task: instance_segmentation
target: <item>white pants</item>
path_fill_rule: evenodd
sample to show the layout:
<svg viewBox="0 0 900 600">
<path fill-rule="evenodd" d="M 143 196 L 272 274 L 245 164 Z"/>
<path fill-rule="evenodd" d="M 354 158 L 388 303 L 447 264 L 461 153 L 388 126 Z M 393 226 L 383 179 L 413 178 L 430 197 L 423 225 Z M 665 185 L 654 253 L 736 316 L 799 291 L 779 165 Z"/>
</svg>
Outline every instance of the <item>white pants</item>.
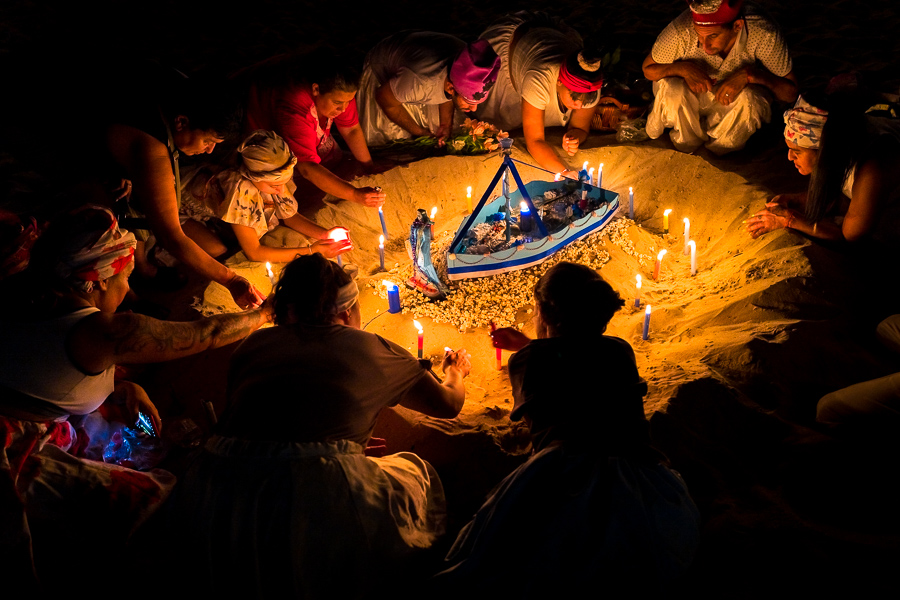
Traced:
<svg viewBox="0 0 900 600">
<path fill-rule="evenodd" d="M 651 139 L 659 138 L 667 128 L 671 128 L 670 139 L 679 151 L 691 153 L 704 143 L 709 150 L 720 155 L 743 148 L 750 137 L 764 122 L 768 123 L 771 119 L 770 92 L 765 86 L 747 85 L 728 107 L 718 103 L 713 92 L 693 93 L 681 77 L 667 77 L 654 83 L 655 102 L 647 121 L 646 131 Z"/>
</svg>

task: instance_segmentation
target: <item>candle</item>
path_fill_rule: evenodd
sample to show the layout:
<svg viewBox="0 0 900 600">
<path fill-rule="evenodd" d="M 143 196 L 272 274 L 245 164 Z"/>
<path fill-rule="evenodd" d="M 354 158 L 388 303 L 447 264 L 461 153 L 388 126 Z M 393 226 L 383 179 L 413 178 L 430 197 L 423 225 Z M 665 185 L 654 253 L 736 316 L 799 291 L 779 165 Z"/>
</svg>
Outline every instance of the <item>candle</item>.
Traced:
<svg viewBox="0 0 900 600">
<path fill-rule="evenodd" d="M 643 328 L 642 339 L 647 341 L 649 334 L 649 328 L 651 313 L 651 305 L 647 305 L 645 312 Z"/>
<path fill-rule="evenodd" d="M 333 228 L 329 235 L 329 238 L 334 241 L 343 241 L 349 239 L 349 234 L 347 230 L 343 227 Z M 339 254 L 337 257 L 337 262 L 340 267 L 343 267 L 342 259 Z M 379 207 L 379 211 L 381 210 Z"/>
<path fill-rule="evenodd" d="M 668 234 L 669 232 L 669 215 L 672 211 L 672 209 L 666 209 L 664 212 L 663 218 L 663 222 L 664 234 Z"/>
<path fill-rule="evenodd" d="M 388 312 L 392 314 L 397 314 L 401 312 L 399 289 L 397 285 L 390 281 L 384 280 L 382 283 L 387 287 L 387 295 L 389 306 Z"/>
<path fill-rule="evenodd" d="M 414 320 L 413 323 L 416 328 L 418 332 L 417 348 L 418 350 L 418 358 L 423 358 L 424 338 L 424 331 L 422 325 L 416 320 Z"/>
<path fill-rule="evenodd" d="M 655 265 L 654 276 L 654 280 L 659 280 L 660 271 L 661 265 L 661 261 L 663 257 L 668 251 L 664 249 L 659 252 Z"/>
<path fill-rule="evenodd" d="M 436 206 L 434 207 L 433 207 L 430 214 L 430 218 L 433 223 L 437 210 L 438 210 Z"/>
<path fill-rule="evenodd" d="M 600 188 L 602 187 L 602 183 L 603 169 L 604 163 L 600 163 L 598 170 L 597 177 L 597 187 Z"/>
<path fill-rule="evenodd" d="M 529 232 L 533 229 L 534 221 L 530 213 L 530 209 L 525 201 L 520 201 L 520 210 L 519 227 L 521 231 L 525 233 Z"/>
<path fill-rule="evenodd" d="M 684 237 L 684 249 L 683 253 L 686 257 L 689 252 L 689 248 L 688 244 L 690 233 L 690 221 L 686 216 L 683 220 L 684 224 L 683 239 Z"/>
<path fill-rule="evenodd" d="M 588 161 L 584 161 L 582 168 L 582 172 L 583 170 L 586 174 L 587 172 L 589 162 Z"/>
<path fill-rule="evenodd" d="M 587 183 L 589 184 L 593 184 L 593 178 L 594 168 L 592 167 L 588 170 L 588 174 Z"/>
<path fill-rule="evenodd" d="M 690 270 L 691 276 L 696 275 L 697 268 L 696 261 L 696 244 L 694 240 L 690 240 L 688 243 L 690 247 L 690 261 L 691 265 Z"/>
<path fill-rule="evenodd" d="M 633 220 L 634 218 L 634 195 L 633 188 L 629 186 L 629 218 Z"/>
<path fill-rule="evenodd" d="M 473 212 L 472 201 L 472 187 L 468 185 L 466 196 L 468 213 L 472 213 Z"/>
<path fill-rule="evenodd" d="M 502 370 L 502 349 L 500 348 L 496 348 L 496 370 Z"/>
<path fill-rule="evenodd" d="M 636 284 L 635 301 L 634 305 L 636 308 L 640 306 L 640 299 L 642 283 L 642 278 L 640 274 L 636 274 Z"/>
<path fill-rule="evenodd" d="M 385 239 L 389 239 L 382 207 L 379 207 L 378 209 L 380 221 L 382 229 L 383 234 Z"/>
<path fill-rule="evenodd" d="M 384 236 L 380 234 L 379 239 L 379 246 L 380 268 L 382 271 L 385 270 L 384 241 Z"/>
<path fill-rule="evenodd" d="M 554 182 L 559 182 L 561 179 L 561 173 L 556 173 L 554 177 Z"/>
<path fill-rule="evenodd" d="M 267 274 L 271 284 L 273 291 L 276 284 L 276 279 L 271 267 L 271 263 L 267 261 L 265 264 Z"/>
</svg>

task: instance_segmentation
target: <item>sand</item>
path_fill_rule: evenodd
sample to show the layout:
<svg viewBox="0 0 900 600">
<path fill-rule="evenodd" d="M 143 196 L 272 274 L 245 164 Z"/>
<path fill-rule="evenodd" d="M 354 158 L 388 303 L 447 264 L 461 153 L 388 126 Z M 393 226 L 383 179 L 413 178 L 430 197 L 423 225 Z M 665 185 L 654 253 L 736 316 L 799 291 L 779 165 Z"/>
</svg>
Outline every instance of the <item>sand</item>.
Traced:
<svg viewBox="0 0 900 600">
<path fill-rule="evenodd" d="M 806 183 L 788 163 L 777 123 L 756 134 L 747 150 L 723 158 L 676 153 L 667 139 L 622 146 L 609 135 L 593 135 L 571 164 L 604 162 L 604 186 L 626 196 L 629 185 L 635 188 L 636 216 L 613 241 L 604 233 L 587 242 L 609 254 L 600 272 L 625 298 L 633 298 L 635 274 L 643 275 L 642 301 L 654 306 L 649 340 L 640 339 L 643 312 L 629 304 L 611 320 L 609 331 L 634 346 L 640 371 L 650 384 L 645 404 L 655 442 L 683 475 L 704 519 L 701 549 L 687 586 L 692 597 L 748 597 L 786 593 L 865 596 L 896 587 L 891 575 L 900 556 L 900 531 L 894 487 L 896 448 L 837 435 L 814 425 L 814 402 L 829 390 L 897 370 L 897 360 L 878 347 L 872 336 L 876 322 L 896 308 L 891 257 L 840 253 L 784 230 L 751 241 L 740 223 L 777 193 L 802 190 Z M 112 48 L 134 48 L 194 70 L 207 66 L 231 71 L 278 52 L 319 43 L 363 51 L 388 33 L 408 27 L 430 28 L 472 37 L 507 4 L 460 1 L 444 12 L 417 5 L 390 12 L 377 5 L 358 8 L 335 29 L 307 25 L 332 21 L 332 6 L 275 2 L 242 17 L 201 3 L 156 2 L 135 21 L 121 17 L 107 30 L 75 5 L 37 15 L 33 3 L 11 2 L 2 8 L 5 59 L 52 55 L 54 68 L 31 69 L 31 73 L 62 76 L 54 61 L 74 46 L 108 54 Z M 527 455 L 528 439 L 522 426 L 508 422 L 511 399 L 505 370 L 497 371 L 485 328 L 435 322 L 424 316 L 427 356 L 439 357 L 445 345 L 471 351 L 474 368 L 467 382 L 467 402 L 459 418 L 445 422 L 402 410 L 385 411 L 378 430 L 391 450 L 413 450 L 436 465 L 447 487 L 453 528 L 463 523 L 495 483 Z M 897 57 L 899 16 L 893 1 L 818 3 L 804 0 L 786 5 L 767 4 L 783 26 L 803 84 L 821 83 L 838 70 L 861 67 L 877 74 L 883 91 L 896 92 L 900 77 Z M 400 240 L 418 208 L 438 207 L 437 232 L 454 231 L 465 210 L 465 187 L 483 190 L 499 165 L 496 157 L 434 157 L 358 180 L 359 185 L 379 185 L 387 191 L 388 267 L 409 262 Z M 682 3 L 644 3 L 638 12 L 632 4 L 558 2 L 551 8 L 584 30 L 614 22 L 623 34 L 623 61 L 636 69 L 662 27 L 679 11 Z M 191 413 L 199 396 L 222 404 L 228 349 L 149 370 L 145 375 L 147 391 L 173 412 Z M 350 227 L 356 247 L 347 257 L 368 281 L 377 266 L 378 213 L 332 199 L 306 212 L 321 224 Z M 23 160 L 3 162 L 4 190 L 10 190 L 8 205 L 30 209 L 34 195 L 12 193 L 47 190 L 59 149 L 31 144 L 3 150 Z M 386 302 L 366 286 L 360 300 L 367 329 L 414 349 L 413 314 L 385 315 Z M 689 218 L 698 253 L 698 273 L 691 278 L 680 235 L 684 216 Z M 531 332 L 528 298 L 499 315 Z M 653 257 L 666 248 L 659 282 L 652 279 Z M 662 211 L 671 207 L 671 234 L 662 235 Z M 525 181 L 546 177 L 540 171 L 522 168 Z M 519 131 L 515 156 L 529 162 Z M 6 125 L 32 125 L 39 121 L 21 118 Z M 557 146 L 562 132 L 553 129 L 548 138 Z M 186 30 L 173 27 L 173 14 Z"/>
</svg>

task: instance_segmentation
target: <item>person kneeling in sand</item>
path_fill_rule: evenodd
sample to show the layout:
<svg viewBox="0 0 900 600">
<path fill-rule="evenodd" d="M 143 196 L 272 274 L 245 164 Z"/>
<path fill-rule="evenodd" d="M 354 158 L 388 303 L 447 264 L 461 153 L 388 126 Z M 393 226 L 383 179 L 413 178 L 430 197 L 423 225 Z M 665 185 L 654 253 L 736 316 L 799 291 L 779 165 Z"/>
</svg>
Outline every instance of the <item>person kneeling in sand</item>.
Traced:
<svg viewBox="0 0 900 600">
<path fill-rule="evenodd" d="M 359 93 L 360 124 L 369 145 L 383 145 L 391 141 L 430 135 L 444 141 L 451 132 L 456 108 L 464 112 L 471 112 L 486 99 L 497 78 L 501 61 L 486 40 L 480 40 L 468 45 L 452 35 L 425 31 L 412 31 L 395 34 L 381 41 L 367 55 Z"/>
<path fill-rule="evenodd" d="M 708 149 L 720 155 L 743 148 L 750 137 L 763 123 L 770 121 L 772 97 L 783 102 L 793 102 L 797 97 L 797 81 L 787 47 L 776 25 L 760 14 L 757 8 L 740 0 L 694 0 L 689 8 L 667 26 L 658 38 L 642 66 L 645 77 L 654 82 L 655 100 L 645 129 L 650 138 L 658 139 L 667 128 L 672 128 L 670 139 L 678 151 L 691 153 L 705 143 Z"/>
<path fill-rule="evenodd" d="M 515 404 L 509 418 L 527 422 L 535 454 L 501 482 L 458 537 L 436 579 L 442 591 L 453 597 L 463 590 L 477 589 L 485 597 L 576 597 L 586 590 L 625 591 L 638 597 L 659 597 L 691 564 L 699 539 L 699 515 L 680 476 L 663 464 L 661 455 L 652 448 L 642 401 L 648 387 L 637 371 L 633 349 L 624 340 L 604 335 L 607 323 L 625 303 L 606 281 L 587 266 L 563 262 L 552 267 L 534 287 L 537 340 L 531 340 L 511 327 L 496 330 L 492 335 L 495 346 L 517 351 L 508 363 Z M 591 306 L 590 315 L 585 315 L 584 306 Z"/>
<path fill-rule="evenodd" d="M 806 235 L 826 240 L 855 242 L 871 236 L 879 230 L 887 242 L 896 239 L 897 224 L 884 219 L 887 209 L 897 205 L 897 192 L 900 184 L 900 120 L 869 116 L 866 112 L 867 102 L 861 102 L 855 92 L 836 92 L 824 98 L 813 97 L 814 105 L 801 96 L 793 109 L 785 112 L 785 141 L 789 149 L 788 156 L 801 174 L 812 176 L 806 193 L 776 195 L 764 209 L 748 219 L 746 228 L 753 239 L 776 229 L 791 229 Z"/>
<path fill-rule="evenodd" d="M 237 168 L 227 169 L 211 177 L 206 169 L 199 169 L 185 182 L 181 212 L 182 228 L 197 244 L 212 256 L 218 257 L 227 251 L 227 247 L 209 227 L 204 227 L 203 222 L 214 226 L 216 217 L 229 224 L 244 253 L 250 261 L 289 262 L 298 256 L 316 253 L 332 258 L 351 249 L 351 243 L 344 227 L 325 229 L 298 213 L 298 205 L 293 195 L 296 189 L 292 179 L 296 159 L 283 138 L 271 131 L 257 130 L 245 139 L 238 149 L 240 164 Z M 260 239 L 280 223 L 316 241 L 299 248 L 275 248 L 261 244 Z M 338 230 L 343 231 L 342 241 L 334 241 L 331 237 Z"/>
</svg>

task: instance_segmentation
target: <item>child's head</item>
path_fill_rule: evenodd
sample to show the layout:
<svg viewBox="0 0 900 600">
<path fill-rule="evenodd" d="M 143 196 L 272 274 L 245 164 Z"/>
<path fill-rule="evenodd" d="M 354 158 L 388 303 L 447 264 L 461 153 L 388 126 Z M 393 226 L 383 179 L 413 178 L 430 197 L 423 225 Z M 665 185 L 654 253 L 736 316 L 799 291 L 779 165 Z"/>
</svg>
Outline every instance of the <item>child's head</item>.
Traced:
<svg viewBox="0 0 900 600">
<path fill-rule="evenodd" d="M 291 180 L 294 166 L 297 161 L 284 139 L 272 131 L 258 130 L 248 136 L 238 148 L 241 158 L 240 173 L 251 182 L 263 193 L 279 195 L 283 194 L 285 184 Z"/>
</svg>

